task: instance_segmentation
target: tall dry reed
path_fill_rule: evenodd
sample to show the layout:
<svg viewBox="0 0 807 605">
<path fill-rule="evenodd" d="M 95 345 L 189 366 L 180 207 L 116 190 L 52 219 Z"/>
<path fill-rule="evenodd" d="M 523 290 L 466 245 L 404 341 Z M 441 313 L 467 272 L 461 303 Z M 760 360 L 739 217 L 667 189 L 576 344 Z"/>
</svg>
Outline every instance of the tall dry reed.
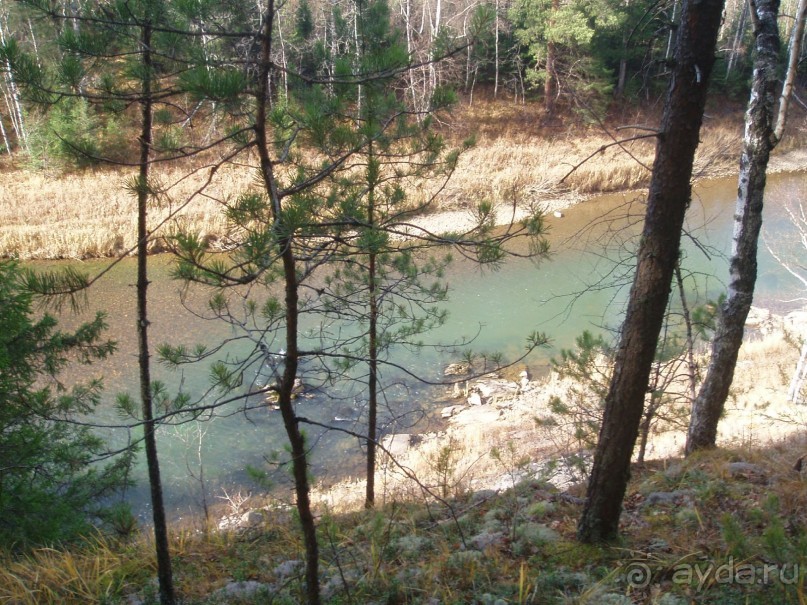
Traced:
<svg viewBox="0 0 807 605">
<path fill-rule="evenodd" d="M 439 199 L 440 209 L 460 209 L 473 206 L 481 199 L 512 202 L 511 193 L 517 190 L 521 207 L 561 200 L 563 206 L 592 194 L 641 188 L 647 184 L 654 153 L 654 139 L 650 137 L 614 146 L 614 139 L 598 127 L 544 128 L 536 118 L 538 109 L 528 106 L 485 103 L 460 111 L 455 125 L 441 126 L 449 140 L 458 141 L 470 134 L 476 134 L 477 144 L 461 156 L 458 168 Z M 100 170 L 61 175 L 7 169 L 0 172 L 0 256 L 16 256 L 26 259 L 106 257 L 120 255 L 135 248 L 136 204 L 126 185 L 134 174 L 118 169 Z M 227 227 L 221 203 L 249 187 L 254 173 L 248 166 L 218 170 L 212 178 L 204 166 L 188 173 L 187 164 L 162 170 L 156 175 L 165 192 L 150 213 L 150 227 L 158 236 L 167 233 L 176 221 L 210 239 L 227 238 Z M 701 177 L 724 175 L 737 170 L 741 125 L 736 116 L 732 119 L 706 121 L 696 167 Z M 430 183 L 411 183 L 411 191 L 414 197 L 429 195 Z M 646 130 L 611 130 L 616 137 L 631 137 Z"/>
</svg>

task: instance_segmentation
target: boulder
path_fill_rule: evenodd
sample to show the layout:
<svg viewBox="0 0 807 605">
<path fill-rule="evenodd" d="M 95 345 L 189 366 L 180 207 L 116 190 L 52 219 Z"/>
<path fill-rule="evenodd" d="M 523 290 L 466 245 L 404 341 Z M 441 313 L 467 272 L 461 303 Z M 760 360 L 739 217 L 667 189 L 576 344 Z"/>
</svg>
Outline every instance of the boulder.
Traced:
<svg viewBox="0 0 807 605">
<path fill-rule="evenodd" d="M 359 410 L 349 405 L 343 405 L 338 408 L 335 413 L 334 420 L 336 422 L 354 422 L 359 419 L 361 414 Z"/>
<path fill-rule="evenodd" d="M 505 537 L 503 533 L 499 532 L 490 532 L 486 530 L 472 537 L 468 541 L 468 545 L 475 550 L 479 551 L 483 551 L 490 547 L 497 547 L 503 543 Z"/>
<path fill-rule="evenodd" d="M 485 406 L 480 405 L 476 406 L 465 407 L 454 415 L 451 420 L 452 424 L 460 426 L 484 426 L 496 422 L 501 418 L 502 411 L 489 406 Z"/>
<path fill-rule="evenodd" d="M 449 406 L 443 408 L 441 412 L 441 417 L 445 419 L 450 418 L 460 411 L 464 409 L 464 405 L 455 405 Z"/>
<path fill-rule="evenodd" d="M 463 362 L 449 364 L 444 371 L 444 376 L 456 376 L 468 374 L 470 371 L 470 364 Z"/>
<path fill-rule="evenodd" d="M 669 492 L 653 492 L 647 495 L 642 505 L 643 507 L 654 506 L 672 506 L 686 504 L 691 504 L 693 494 L 692 490 L 676 490 Z"/>
<path fill-rule="evenodd" d="M 293 575 L 301 571 L 304 566 L 304 562 L 300 560 L 289 560 L 279 564 L 274 568 L 273 572 L 276 577 L 280 579 L 283 579 Z"/>
<path fill-rule="evenodd" d="M 248 581 L 230 582 L 214 593 L 214 597 L 223 598 L 227 601 L 234 599 L 242 599 L 255 596 L 261 592 L 267 593 L 270 589 L 270 585 L 255 581 L 250 580 Z"/>
<path fill-rule="evenodd" d="M 391 434 L 383 437 L 381 444 L 385 451 L 394 457 L 400 456 L 406 453 L 413 444 L 413 435 L 409 434 Z"/>
<path fill-rule="evenodd" d="M 807 339 L 807 310 L 801 310 L 797 311 L 794 311 L 785 316 L 783 321 L 785 332 L 793 338 L 797 340 L 800 339 Z"/>
<path fill-rule="evenodd" d="M 459 382 L 454 382 L 451 393 L 452 397 L 458 399 L 463 397 L 467 397 L 468 393 L 468 385 L 466 381 L 462 387 Z"/>
<path fill-rule="evenodd" d="M 505 401 L 512 400 L 518 396 L 520 388 L 517 383 L 502 379 L 496 378 L 486 380 L 482 380 L 475 382 L 471 389 L 471 394 L 468 401 L 471 405 L 496 404 Z M 471 402 L 471 398 L 475 392 L 479 395 L 478 403 Z"/>
<path fill-rule="evenodd" d="M 770 310 L 752 306 L 749 311 L 745 324 L 746 326 L 759 329 L 772 318 Z"/>
<path fill-rule="evenodd" d="M 250 510 L 242 515 L 239 524 L 240 527 L 254 527 L 263 523 L 266 517 L 265 511 L 261 510 Z"/>
<path fill-rule="evenodd" d="M 733 462 L 728 464 L 728 471 L 731 476 L 736 479 L 743 479 L 753 483 L 764 484 L 768 483 L 768 474 L 764 468 L 756 464 L 745 462 Z"/>
</svg>

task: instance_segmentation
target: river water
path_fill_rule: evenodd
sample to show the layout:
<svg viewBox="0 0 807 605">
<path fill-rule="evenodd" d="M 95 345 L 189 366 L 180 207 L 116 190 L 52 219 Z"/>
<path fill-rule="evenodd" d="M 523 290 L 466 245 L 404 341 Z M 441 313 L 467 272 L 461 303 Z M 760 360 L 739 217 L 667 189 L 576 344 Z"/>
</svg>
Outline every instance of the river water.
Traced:
<svg viewBox="0 0 807 605">
<path fill-rule="evenodd" d="M 551 355 L 574 344 L 574 338 L 585 329 L 605 332 L 619 326 L 631 278 L 632 252 L 645 208 L 636 193 L 596 198 L 569 209 L 562 218 L 549 217 L 551 258 L 538 263 L 515 259 L 496 272 L 481 270 L 470 263 L 455 261 L 449 268 L 448 322 L 425 337 L 428 344 L 449 343 L 475 336 L 470 348 L 478 352 L 501 352 L 509 360 L 521 355 L 528 332 L 543 331 L 551 340 L 550 346 L 530 355 L 525 363 L 534 377 L 548 371 Z M 283 458 L 284 435 L 278 413 L 263 407 L 244 414 L 236 402 L 199 421 L 159 428 L 159 447 L 167 504 L 175 517 L 198 513 L 204 495 L 210 503 L 227 492 L 254 487 L 247 467 L 266 468 L 275 451 Z M 688 304 L 693 305 L 718 297 L 724 287 L 737 179 L 721 179 L 698 185 L 688 214 L 683 252 Z M 68 327 L 98 309 L 108 312 L 109 336 L 119 342 L 119 351 L 109 360 L 80 370 L 87 376 L 103 375 L 108 400 L 96 419 L 109 425 L 123 424 L 112 404 L 116 393 L 127 392 L 137 398 L 137 367 L 135 323 L 135 259 L 127 259 L 115 266 L 91 289 L 88 308 L 82 316 L 65 315 L 60 319 Z M 238 335 L 226 322 L 205 319 L 207 294 L 197 289 L 181 293 L 180 285 L 170 279 L 171 257 L 159 256 L 150 258 L 150 292 L 151 344 L 214 345 Z M 427 386 L 386 372 L 388 412 L 385 432 L 426 431 L 440 424 L 434 414 L 448 388 Z M 780 253 L 796 253 L 784 206 L 807 195 L 807 173 L 769 177 L 763 239 Z M 334 478 L 361 473 L 360 450 L 356 439 L 335 431 L 308 429 L 316 478 Z M 337 388 L 300 399 L 299 414 L 318 421 L 361 432 L 362 392 Z M 755 304 L 782 312 L 796 305 L 788 302 L 798 295 L 798 283 L 779 267 L 763 243 Z M 427 346 L 416 351 L 394 350 L 395 361 L 438 383 L 446 364 L 457 359 L 459 352 Z M 165 382 L 170 393 L 180 388 L 198 398 L 208 389 L 209 362 L 173 371 L 155 364 L 153 378 Z M 137 512 L 145 514 L 148 508 L 143 463 L 136 473 L 137 486 L 127 494 Z M 103 431 L 114 443 L 126 442 L 128 430 L 110 427 Z M 109 265 L 109 261 L 82 262 L 80 267 L 92 275 Z M 261 368 L 247 369 L 248 378 L 260 380 Z M 410 412 L 392 423 L 402 410 Z M 232 347 L 220 355 L 234 355 Z M 37 263 L 43 267 L 60 263 Z M 137 438 L 140 428 L 130 434 Z"/>
</svg>

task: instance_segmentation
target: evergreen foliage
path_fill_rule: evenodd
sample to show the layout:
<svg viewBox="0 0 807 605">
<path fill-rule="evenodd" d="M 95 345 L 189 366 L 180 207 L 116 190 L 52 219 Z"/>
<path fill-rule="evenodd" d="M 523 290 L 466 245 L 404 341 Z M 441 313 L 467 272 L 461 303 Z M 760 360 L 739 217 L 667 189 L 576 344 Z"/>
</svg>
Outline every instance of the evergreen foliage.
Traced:
<svg viewBox="0 0 807 605">
<path fill-rule="evenodd" d="M 32 294 L 24 288 L 24 272 L 15 261 L 0 262 L 0 461 L 0 547 L 15 549 L 75 539 L 90 530 L 93 523 L 105 517 L 104 502 L 125 486 L 131 456 L 125 455 L 106 465 L 97 462 L 107 456 L 106 442 L 87 427 L 72 423 L 94 410 L 101 398 L 101 380 L 92 379 L 68 388 L 59 381 L 59 375 L 72 359 L 85 365 L 114 352 L 114 343 L 103 340 L 104 318 L 101 314 L 71 333 L 58 331 L 56 320 L 48 314 L 35 319 Z"/>
</svg>

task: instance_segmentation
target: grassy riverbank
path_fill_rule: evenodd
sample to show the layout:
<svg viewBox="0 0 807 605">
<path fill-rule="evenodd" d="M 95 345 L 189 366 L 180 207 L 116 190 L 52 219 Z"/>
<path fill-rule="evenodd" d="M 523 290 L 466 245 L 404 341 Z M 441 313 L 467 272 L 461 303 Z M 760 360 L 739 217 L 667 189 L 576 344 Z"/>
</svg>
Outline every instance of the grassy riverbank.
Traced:
<svg viewBox="0 0 807 605">
<path fill-rule="evenodd" d="M 592 194 L 640 188 L 647 184 L 654 151 L 653 138 L 639 139 L 617 147 L 600 126 L 543 126 L 537 119 L 539 108 L 528 105 L 477 102 L 474 106 L 458 109 L 455 123 L 442 126 L 448 139 L 457 142 L 474 133 L 478 144 L 462 156 L 457 170 L 440 199 L 440 210 L 462 211 L 485 197 L 500 204 L 541 205 L 549 211 L 570 205 Z M 125 185 L 133 173 L 120 169 L 99 169 L 63 174 L 30 171 L 7 163 L 0 174 L 0 256 L 16 256 L 26 259 L 83 258 L 116 256 L 131 251 L 135 245 L 136 203 Z M 197 165 L 190 171 L 188 165 L 165 168 L 154 166 L 163 191 L 150 212 L 150 228 L 166 235 L 177 222 L 217 241 L 229 235 L 222 211 L 223 201 L 250 187 L 254 174 L 248 167 L 220 169 L 211 175 L 209 165 Z M 702 178 L 720 176 L 737 171 L 743 117 L 735 112 L 706 120 L 695 171 Z M 617 120 L 608 126 L 614 136 L 626 138 L 647 132 L 635 129 L 617 130 Z M 806 136 L 793 124 L 788 148 L 799 147 Z M 619 123 L 654 123 L 652 118 L 637 116 Z M 423 194 L 418 186 L 413 186 L 413 195 Z"/>
</svg>

